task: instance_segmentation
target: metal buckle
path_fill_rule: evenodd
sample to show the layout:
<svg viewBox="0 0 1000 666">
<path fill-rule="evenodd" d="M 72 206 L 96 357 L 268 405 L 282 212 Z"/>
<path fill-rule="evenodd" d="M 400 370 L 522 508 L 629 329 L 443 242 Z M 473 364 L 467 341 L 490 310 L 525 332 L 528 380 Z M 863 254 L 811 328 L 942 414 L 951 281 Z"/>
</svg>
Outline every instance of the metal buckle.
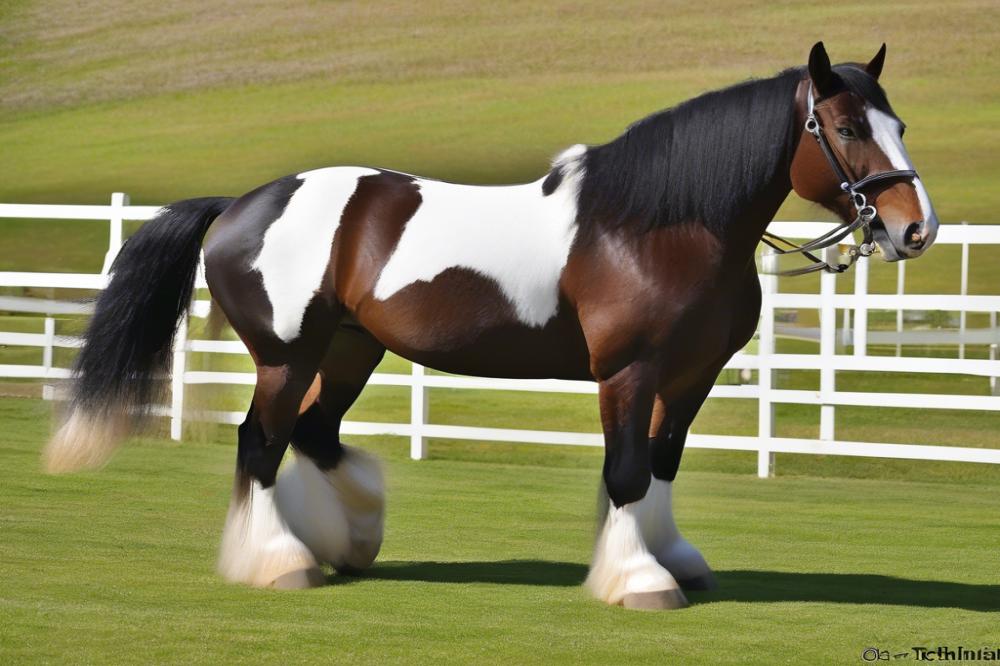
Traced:
<svg viewBox="0 0 1000 666">
<path fill-rule="evenodd" d="M 877 215 L 877 209 L 872 205 L 866 204 L 858 209 L 858 215 L 866 225 L 867 224 L 873 221 Z"/>
<path fill-rule="evenodd" d="M 819 125 L 818 121 L 814 115 L 810 114 L 807 118 L 805 124 L 805 129 L 810 133 L 816 136 L 820 135 L 819 134 Z"/>
</svg>

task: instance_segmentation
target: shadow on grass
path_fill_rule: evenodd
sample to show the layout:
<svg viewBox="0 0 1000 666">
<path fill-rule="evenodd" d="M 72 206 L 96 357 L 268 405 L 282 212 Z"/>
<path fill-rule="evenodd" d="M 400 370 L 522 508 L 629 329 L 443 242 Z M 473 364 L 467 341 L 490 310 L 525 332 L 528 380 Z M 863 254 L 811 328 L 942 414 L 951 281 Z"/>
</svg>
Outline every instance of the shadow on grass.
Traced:
<svg viewBox="0 0 1000 666">
<path fill-rule="evenodd" d="M 804 573 L 744 570 L 715 571 L 719 585 L 717 589 L 706 592 L 692 592 L 688 595 L 693 603 L 710 603 L 724 601 L 759 602 L 811 602 L 895 605 L 934 608 L 954 608 L 975 611 L 993 612 L 1000 611 L 1000 585 L 983 585 L 949 582 L 913 580 L 888 576 L 866 574 Z"/>
<path fill-rule="evenodd" d="M 506 560 L 487 562 L 403 562 L 397 561 L 377 562 L 372 569 L 364 572 L 364 577 L 385 580 L 399 580 L 444 583 L 485 583 L 568 587 L 581 585 L 586 576 L 588 568 L 582 564 L 536 560 Z"/>
<path fill-rule="evenodd" d="M 987 612 L 1000 612 L 1000 585 L 981 585 L 950 582 L 913 580 L 872 574 L 805 573 L 743 570 L 715 571 L 719 586 L 713 591 L 688 593 L 692 603 L 701 604 L 727 601 L 750 602 L 808 602 L 893 605 L 934 608 L 951 608 Z M 587 565 L 539 560 L 507 560 L 488 562 L 415 562 L 397 561 L 379 562 L 363 574 L 363 578 L 440 583 L 482 583 L 566 587 L 581 585 L 587 574 Z M 340 576 L 334 576 L 341 582 L 349 582 Z"/>
</svg>

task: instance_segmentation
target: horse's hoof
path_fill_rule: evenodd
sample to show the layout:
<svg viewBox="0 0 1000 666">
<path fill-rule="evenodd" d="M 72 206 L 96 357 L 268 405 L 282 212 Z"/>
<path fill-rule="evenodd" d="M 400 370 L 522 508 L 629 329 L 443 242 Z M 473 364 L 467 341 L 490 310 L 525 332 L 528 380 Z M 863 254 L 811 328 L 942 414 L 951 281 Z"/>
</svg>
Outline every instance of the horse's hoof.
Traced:
<svg viewBox="0 0 1000 666">
<path fill-rule="evenodd" d="M 719 586 L 713 572 L 708 572 L 700 575 L 685 579 L 678 579 L 678 583 L 684 591 L 707 591 L 716 589 Z"/>
<path fill-rule="evenodd" d="M 321 569 L 315 567 L 311 567 L 306 569 L 301 569 L 286 573 L 280 576 L 273 582 L 272 587 L 279 590 L 287 590 L 306 589 L 323 586 L 326 582 L 326 578 Z"/>
<path fill-rule="evenodd" d="M 684 608 L 688 606 L 687 600 L 680 588 L 647 592 L 626 594 L 622 602 L 623 606 L 628 609 L 641 610 L 670 610 Z"/>
</svg>

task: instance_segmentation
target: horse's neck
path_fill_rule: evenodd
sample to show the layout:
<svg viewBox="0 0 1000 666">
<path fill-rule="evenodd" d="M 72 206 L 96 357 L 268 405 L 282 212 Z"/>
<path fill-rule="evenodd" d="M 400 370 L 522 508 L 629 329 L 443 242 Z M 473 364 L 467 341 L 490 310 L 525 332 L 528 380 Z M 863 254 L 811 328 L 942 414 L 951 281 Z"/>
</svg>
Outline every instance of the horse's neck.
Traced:
<svg viewBox="0 0 1000 666">
<path fill-rule="evenodd" d="M 727 227 L 724 243 L 730 264 L 742 265 L 753 260 L 765 231 L 792 190 L 791 175 L 791 158 L 802 135 L 793 132 L 791 140 L 793 144 L 789 150 L 782 146 L 784 154 L 790 156 L 777 166 L 774 177 L 751 196 L 744 212 Z M 797 113 L 795 123 L 799 126 L 800 120 Z"/>
<path fill-rule="evenodd" d="M 752 198 L 744 214 L 727 227 L 727 236 L 724 240 L 727 255 L 732 263 L 752 260 L 766 228 L 774 219 L 781 206 L 792 190 L 791 183 L 786 171 L 782 170 L 776 178 Z"/>
</svg>

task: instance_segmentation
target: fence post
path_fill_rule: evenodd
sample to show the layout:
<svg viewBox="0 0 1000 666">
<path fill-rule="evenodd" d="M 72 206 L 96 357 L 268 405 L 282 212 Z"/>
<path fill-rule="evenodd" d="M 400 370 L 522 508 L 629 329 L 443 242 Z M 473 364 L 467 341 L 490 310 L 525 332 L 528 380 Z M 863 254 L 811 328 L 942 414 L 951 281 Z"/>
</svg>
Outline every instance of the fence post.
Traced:
<svg viewBox="0 0 1000 666">
<path fill-rule="evenodd" d="M 171 381 L 170 436 L 172 440 L 180 441 L 182 436 L 183 422 L 184 396 L 185 383 L 184 376 L 186 369 L 186 356 L 188 315 L 186 311 L 180 322 L 174 342 Z"/>
<path fill-rule="evenodd" d="M 761 303 L 761 317 L 759 327 L 758 362 L 758 443 L 757 474 L 759 478 L 768 478 L 774 476 L 775 457 L 770 448 L 774 432 L 774 406 L 771 400 L 772 379 L 771 356 L 775 353 L 774 316 L 773 294 L 777 291 L 778 277 L 774 274 L 777 268 L 777 256 L 768 250 L 762 256 L 762 265 L 763 273 L 760 277 L 762 294 Z"/>
<path fill-rule="evenodd" d="M 45 379 L 42 388 L 42 396 L 44 400 L 52 400 L 54 397 L 54 385 L 51 383 L 52 379 L 50 376 L 53 366 L 53 355 L 55 331 L 55 319 L 51 316 L 47 316 L 44 321 L 44 332 L 43 365 L 45 375 Z"/>
<path fill-rule="evenodd" d="M 109 222 L 109 248 L 106 254 L 101 272 L 102 275 L 107 275 L 122 245 L 123 229 L 124 207 L 128 206 L 130 202 L 130 198 L 127 194 L 119 192 L 112 193 L 111 202 L 112 213 Z"/>
<path fill-rule="evenodd" d="M 839 345 L 840 350 L 846 351 L 847 347 L 851 345 L 852 341 L 851 322 L 851 308 L 844 308 L 843 313 L 843 320 Z"/>
<path fill-rule="evenodd" d="M 853 352 L 854 356 L 867 356 L 868 311 L 865 298 L 868 292 L 869 274 L 869 259 L 861 256 L 855 265 L 854 288 L 855 302 Z"/>
<path fill-rule="evenodd" d="M 895 356 L 900 358 L 902 349 L 902 334 L 904 326 L 904 312 L 901 308 L 896 310 L 896 331 L 897 335 L 895 349 Z M 905 294 L 906 264 L 904 260 L 897 262 L 897 287 L 896 291 L 897 295 L 901 295 Z"/>
<path fill-rule="evenodd" d="M 969 246 L 967 234 L 963 233 L 961 247 L 961 267 L 960 292 L 963 297 L 967 296 L 968 292 L 969 250 Z M 965 359 L 965 341 L 967 317 L 967 313 L 964 307 L 959 312 L 959 342 L 958 349 L 959 359 Z M 960 224 L 963 225 L 963 231 L 969 222 L 963 220 Z"/>
<path fill-rule="evenodd" d="M 836 337 L 836 312 L 834 299 L 836 294 L 836 274 L 822 271 L 820 290 L 820 430 L 820 440 L 833 440 L 835 429 L 835 408 L 832 402 L 835 389 L 835 371 L 833 365 Z M 834 264 L 837 260 L 837 248 L 827 248 L 825 251 L 827 255 L 826 261 Z"/>
<path fill-rule="evenodd" d="M 989 345 L 989 360 L 997 360 L 998 347 L 1000 344 L 1000 332 L 997 328 L 997 312 L 991 312 L 989 318 L 991 330 L 995 340 Z M 992 396 L 998 394 L 997 388 L 998 384 L 996 376 L 990 376 L 990 388 Z"/>
<path fill-rule="evenodd" d="M 423 434 L 424 426 L 428 419 L 429 408 L 427 390 L 424 383 L 425 370 L 424 366 L 412 362 L 411 381 L 411 416 L 410 457 L 414 460 L 420 460 L 427 457 L 427 442 Z"/>
</svg>

